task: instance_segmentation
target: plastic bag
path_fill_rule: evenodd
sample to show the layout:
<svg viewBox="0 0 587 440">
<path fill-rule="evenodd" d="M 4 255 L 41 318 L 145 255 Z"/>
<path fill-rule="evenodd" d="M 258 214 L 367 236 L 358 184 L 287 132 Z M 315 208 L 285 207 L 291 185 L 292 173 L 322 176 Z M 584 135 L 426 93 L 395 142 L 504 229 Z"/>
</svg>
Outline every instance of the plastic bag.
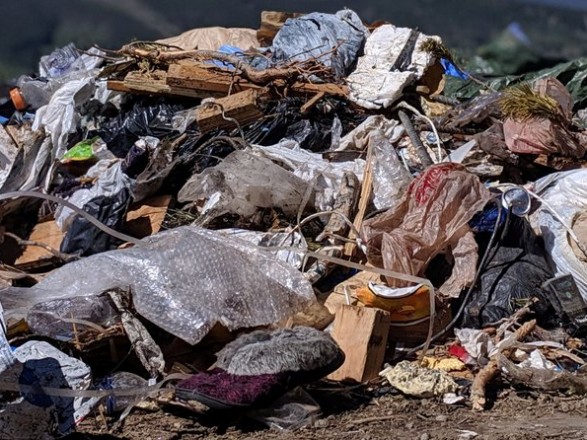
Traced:
<svg viewBox="0 0 587 440">
<path fill-rule="evenodd" d="M 287 215 L 296 215 L 307 188 L 306 182 L 268 159 L 239 150 L 230 154 L 217 166 L 205 169 L 201 174 L 193 175 L 179 192 L 178 197 L 179 202 L 206 202 L 200 212 L 210 217 L 214 217 L 228 212 L 237 214 L 244 217 L 251 217 L 261 208 L 278 207 Z"/>
<path fill-rule="evenodd" d="M 295 141 L 285 140 L 276 145 L 270 146 L 253 146 L 255 154 L 266 157 L 292 171 L 294 175 L 313 186 L 315 193 L 314 206 L 321 211 L 332 210 L 339 196 L 339 191 L 345 173 L 352 173 L 360 180 L 362 180 L 365 164 L 363 158 L 345 162 L 330 162 L 326 160 L 319 154 L 306 151 L 300 148 Z"/>
<path fill-rule="evenodd" d="M 587 241 L 585 232 L 587 205 L 587 170 L 582 169 L 552 174 L 536 181 L 534 185 L 534 192 L 546 202 L 531 217 L 532 225 L 541 231 L 545 246 L 551 260 L 556 268 L 556 275 L 571 274 L 575 280 L 583 299 L 587 301 L 587 257 L 574 242 L 567 229 L 569 227 L 584 246 Z"/>
<path fill-rule="evenodd" d="M 115 197 L 125 189 L 131 190 L 134 182 L 123 172 L 122 167 L 123 163 L 118 160 L 101 160 L 88 170 L 85 177 L 97 179 L 92 187 L 88 189 L 84 188 L 78 190 L 67 200 L 71 203 L 80 208 L 84 208 L 84 206 L 92 200 L 101 197 Z M 66 231 L 77 216 L 74 211 L 66 207 L 61 207 L 57 209 L 55 216 L 56 222 L 62 231 Z"/>
<path fill-rule="evenodd" d="M 583 86 L 587 77 L 587 58 L 578 58 L 571 61 L 559 64 L 553 67 L 518 76 L 503 76 L 486 82 L 486 87 L 482 86 L 475 82 L 471 81 L 465 81 L 454 79 L 448 79 L 444 93 L 447 96 L 465 100 L 477 96 L 482 90 L 485 91 L 489 87 L 495 90 L 502 90 L 510 85 L 528 82 L 541 78 L 550 77 L 554 77 L 563 83 L 573 99 L 575 109 L 584 108 L 587 104 L 587 89 Z"/>
<path fill-rule="evenodd" d="M 78 124 L 81 119 L 80 111 L 80 107 L 85 103 L 93 96 L 95 88 L 94 79 L 90 74 L 85 73 L 78 78 L 72 78 L 54 93 L 49 103 L 37 110 L 32 129 L 37 130 L 43 127 L 47 133 L 51 135 L 51 139 L 53 144 L 53 157 L 60 159 L 67 149 L 68 146 L 67 141 L 70 134 L 75 132 Z"/>
<path fill-rule="evenodd" d="M 340 11 L 335 14 L 312 13 L 293 19 L 288 19 L 276 35 L 272 44 L 273 59 L 277 61 L 303 61 L 314 58 L 332 69 L 337 77 L 344 77 L 348 74 L 351 67 L 355 64 L 359 53 L 363 47 L 368 31 L 356 13 L 349 9 Z"/>
<path fill-rule="evenodd" d="M 399 141 L 405 132 L 404 128 L 398 121 L 385 118 L 383 115 L 371 115 L 354 129 L 342 137 L 338 145 L 331 150 L 336 151 L 345 151 L 349 150 L 364 151 L 368 145 L 370 133 L 376 130 L 382 132 L 385 137 L 392 143 Z"/>
<path fill-rule="evenodd" d="M 275 251 L 265 251 L 253 245 L 211 230 L 185 226 L 159 233 L 142 240 L 142 245 L 129 249 L 110 251 L 88 257 L 66 265 L 52 273 L 32 288 L 10 288 L 0 291 L 0 299 L 5 306 L 7 315 L 18 315 L 40 302 L 60 298 L 97 294 L 114 287 L 131 288 L 135 308 L 140 315 L 165 330 L 191 344 L 199 342 L 217 322 L 232 330 L 271 324 L 305 309 L 315 301 L 313 289 L 301 273 L 275 258 Z"/>
<path fill-rule="evenodd" d="M 480 328 L 497 322 L 512 315 L 517 308 L 516 301 L 537 297 L 542 300 L 534 306 L 538 320 L 542 326 L 555 316 L 549 309 L 548 294 L 541 288 L 542 284 L 554 275 L 548 263 L 543 250 L 539 244 L 536 237 L 523 219 L 513 217 L 510 221 L 507 233 L 496 250 L 490 250 L 492 256 L 480 277 L 478 285 L 472 292 L 470 301 L 465 310 L 463 323 L 464 327 Z"/>
<path fill-rule="evenodd" d="M 570 128 L 572 115 L 572 98 L 563 85 L 553 77 L 538 80 L 533 85 L 534 91 L 540 95 L 555 100 L 558 105 L 558 119 L 536 116 L 519 120 L 509 117 L 504 120 L 503 129 L 506 145 L 510 151 L 520 154 L 556 154 L 580 158 L 585 154 L 584 138 L 579 133 L 575 132 Z"/>
<path fill-rule="evenodd" d="M 87 256 L 113 249 L 122 243 L 120 240 L 103 231 L 91 223 L 86 218 L 76 215 L 73 220 L 60 246 L 60 252 L 67 254 L 77 254 L 83 256 Z M 97 196 L 85 203 L 82 209 L 104 224 L 116 230 L 121 230 L 126 219 L 126 215 L 132 198 L 128 188 L 124 188 L 119 192 L 112 196 Z"/>
<path fill-rule="evenodd" d="M 177 111 L 183 110 L 183 107 L 169 104 L 161 100 L 142 100 L 136 102 L 132 108 L 128 111 L 121 112 L 118 116 L 102 124 L 98 131 L 99 136 L 108 144 L 108 148 L 119 158 L 125 157 L 135 142 L 142 136 L 151 136 L 159 138 L 169 134 L 174 131 L 173 124 L 173 120 L 174 116 Z"/>
<path fill-rule="evenodd" d="M 247 415 L 273 429 L 281 431 L 292 431 L 313 425 L 320 416 L 322 412 L 318 403 L 305 391 L 300 387 L 298 387 L 287 393 L 272 403 L 270 407 L 250 411 Z"/>
<path fill-rule="evenodd" d="M 445 296 L 457 297 L 462 289 L 472 282 L 475 274 L 478 256 L 478 247 L 467 223 L 475 213 L 481 210 L 490 198 L 490 194 L 477 177 L 467 172 L 463 166 L 456 164 L 438 164 L 430 167 L 411 183 L 402 201 L 396 208 L 364 222 L 363 230 L 367 243 L 369 261 L 373 264 L 397 272 L 419 276 L 423 276 L 428 265 L 433 258 L 442 253 L 451 253 L 454 259 L 454 265 L 451 276 L 440 286 L 439 292 Z M 389 286 L 398 287 L 407 286 L 406 282 L 388 278 Z"/>
<path fill-rule="evenodd" d="M 393 146 L 387 139 L 381 131 L 376 131 L 371 133 L 369 140 L 369 145 L 372 150 L 373 156 L 373 203 L 377 209 L 387 208 L 392 209 L 399 203 L 412 179 L 410 174 L 403 165 L 398 156 Z"/>
</svg>

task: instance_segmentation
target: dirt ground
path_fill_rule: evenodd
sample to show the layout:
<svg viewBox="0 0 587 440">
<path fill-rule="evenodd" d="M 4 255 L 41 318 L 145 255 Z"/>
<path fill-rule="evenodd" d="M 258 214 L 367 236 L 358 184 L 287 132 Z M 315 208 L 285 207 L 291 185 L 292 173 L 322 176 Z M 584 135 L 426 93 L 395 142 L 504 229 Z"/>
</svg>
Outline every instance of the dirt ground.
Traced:
<svg viewBox="0 0 587 440">
<path fill-rule="evenodd" d="M 500 440 L 587 439 L 587 397 L 567 397 L 546 395 L 530 391 L 505 390 L 496 394 L 491 408 L 483 413 L 473 412 L 466 404 L 450 405 L 431 399 L 416 399 L 397 394 L 387 394 L 377 397 L 353 392 L 354 395 L 335 393 L 326 398 L 320 398 L 312 393 L 323 409 L 324 415 L 311 426 L 292 432 L 279 432 L 247 421 L 235 413 L 197 416 L 185 409 L 167 406 L 152 413 L 136 409 L 126 421 L 122 429 L 114 433 L 108 433 L 97 419 L 87 419 L 79 428 L 79 432 L 66 438 L 70 440 L 194 440 L 198 439 L 255 440 L 279 439 L 288 440 L 335 440 L 356 439 L 367 440 L 386 439 L 441 440 L 455 439 Z"/>
</svg>

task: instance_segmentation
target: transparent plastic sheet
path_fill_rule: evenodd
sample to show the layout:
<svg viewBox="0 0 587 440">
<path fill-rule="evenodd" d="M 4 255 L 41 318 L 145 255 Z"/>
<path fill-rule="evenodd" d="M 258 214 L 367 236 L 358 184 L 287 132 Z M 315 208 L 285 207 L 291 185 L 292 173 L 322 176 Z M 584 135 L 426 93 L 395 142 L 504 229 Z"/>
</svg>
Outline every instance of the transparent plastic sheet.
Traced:
<svg viewBox="0 0 587 440">
<path fill-rule="evenodd" d="M 295 247 L 303 250 L 307 250 L 307 244 L 302 234 L 298 232 L 292 233 L 268 233 L 239 229 L 225 229 L 218 232 L 252 243 L 257 246 L 267 247 L 278 246 L 286 246 Z M 289 264 L 297 269 L 301 269 L 302 265 L 304 259 L 302 255 L 286 250 L 276 252 L 276 258 L 284 262 Z"/>
<path fill-rule="evenodd" d="M 290 140 L 285 140 L 275 145 L 269 146 L 253 146 L 254 154 L 268 158 L 282 166 L 307 183 L 314 186 L 315 194 L 314 206 L 320 211 L 332 210 L 338 198 L 341 185 L 345 173 L 352 173 L 362 182 L 365 160 L 361 159 L 344 162 L 331 162 L 323 158 L 321 154 L 309 152 L 300 148 L 297 142 Z M 300 206 L 296 205 L 296 212 Z"/>
<path fill-rule="evenodd" d="M 74 336 L 74 324 L 78 330 L 83 330 L 85 326 L 81 321 L 86 321 L 100 327 L 109 327 L 119 320 L 119 314 L 112 305 L 109 299 L 103 296 L 78 296 L 71 298 L 43 302 L 32 307 L 25 319 L 29 328 L 33 334 L 54 338 L 60 340 L 71 340 Z"/>
<path fill-rule="evenodd" d="M 463 288 L 471 284 L 475 275 L 478 256 L 478 247 L 467 223 L 477 211 L 481 211 L 490 198 L 490 194 L 477 177 L 467 172 L 460 164 L 439 164 L 430 167 L 421 175 L 411 183 L 400 204 L 395 208 L 364 222 L 363 231 L 367 244 L 369 261 L 374 265 L 402 273 L 422 276 L 433 257 L 444 252 L 450 252 L 454 258 L 454 265 L 450 278 L 439 288 L 439 292 L 448 297 L 457 297 Z M 387 279 L 392 287 L 403 287 L 407 284 L 393 279 Z"/>
<path fill-rule="evenodd" d="M 314 425 L 312 424 L 321 416 L 321 409 L 318 403 L 305 391 L 300 387 L 298 387 L 276 400 L 270 407 L 254 410 L 247 413 L 249 417 L 262 423 L 273 429 L 280 431 L 291 431 Z"/>
<path fill-rule="evenodd" d="M 201 211 L 201 215 L 216 216 L 229 212 L 248 217 L 254 215 L 260 207 L 280 207 L 286 215 L 296 215 L 308 185 L 303 180 L 266 158 L 253 155 L 248 152 L 237 150 L 230 154 L 219 164 L 205 170 L 189 179 L 179 192 L 177 201 L 184 202 L 206 202 Z"/>
<path fill-rule="evenodd" d="M 393 146 L 381 131 L 374 131 L 369 138 L 369 145 L 372 151 L 373 157 L 373 203 L 377 209 L 388 208 L 394 208 L 401 200 L 412 179 L 411 175 L 406 169 L 397 154 Z"/>
<path fill-rule="evenodd" d="M 312 288 L 300 272 L 276 259 L 275 255 L 259 252 L 257 247 L 235 238 L 231 239 L 215 231 L 186 226 L 163 232 L 142 240 L 141 245 L 134 248 L 101 253 L 69 264 L 55 271 L 32 288 L 10 288 L 0 292 L 0 298 L 9 315 L 24 311 L 41 301 L 75 296 L 97 294 L 114 287 L 131 288 L 135 309 L 146 319 L 191 344 L 199 342 L 217 322 L 232 330 L 240 328 L 272 324 L 303 310 L 316 300 Z"/>
</svg>

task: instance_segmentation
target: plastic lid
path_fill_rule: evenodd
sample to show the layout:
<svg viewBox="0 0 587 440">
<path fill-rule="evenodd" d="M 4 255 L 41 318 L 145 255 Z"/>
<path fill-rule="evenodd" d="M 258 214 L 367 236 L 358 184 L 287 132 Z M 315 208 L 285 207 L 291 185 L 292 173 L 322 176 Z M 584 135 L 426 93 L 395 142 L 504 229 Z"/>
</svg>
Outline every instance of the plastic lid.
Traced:
<svg viewBox="0 0 587 440">
<path fill-rule="evenodd" d="M 28 105 L 25 100 L 19 88 L 14 88 L 10 90 L 10 97 L 12 101 L 13 104 L 17 110 L 21 111 L 26 109 Z"/>
</svg>

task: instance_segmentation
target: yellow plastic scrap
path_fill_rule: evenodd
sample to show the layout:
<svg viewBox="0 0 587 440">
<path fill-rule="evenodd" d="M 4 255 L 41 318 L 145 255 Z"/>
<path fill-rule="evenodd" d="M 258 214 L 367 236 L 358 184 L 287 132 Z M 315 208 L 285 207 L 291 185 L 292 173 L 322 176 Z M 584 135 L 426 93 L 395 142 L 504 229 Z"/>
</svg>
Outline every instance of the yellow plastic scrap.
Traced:
<svg viewBox="0 0 587 440">
<path fill-rule="evenodd" d="M 441 359 L 425 356 L 422 360 L 421 366 L 426 368 L 435 369 L 441 370 L 447 372 L 459 371 L 463 371 L 467 369 L 466 365 L 460 360 L 456 358 L 443 358 Z"/>
</svg>

